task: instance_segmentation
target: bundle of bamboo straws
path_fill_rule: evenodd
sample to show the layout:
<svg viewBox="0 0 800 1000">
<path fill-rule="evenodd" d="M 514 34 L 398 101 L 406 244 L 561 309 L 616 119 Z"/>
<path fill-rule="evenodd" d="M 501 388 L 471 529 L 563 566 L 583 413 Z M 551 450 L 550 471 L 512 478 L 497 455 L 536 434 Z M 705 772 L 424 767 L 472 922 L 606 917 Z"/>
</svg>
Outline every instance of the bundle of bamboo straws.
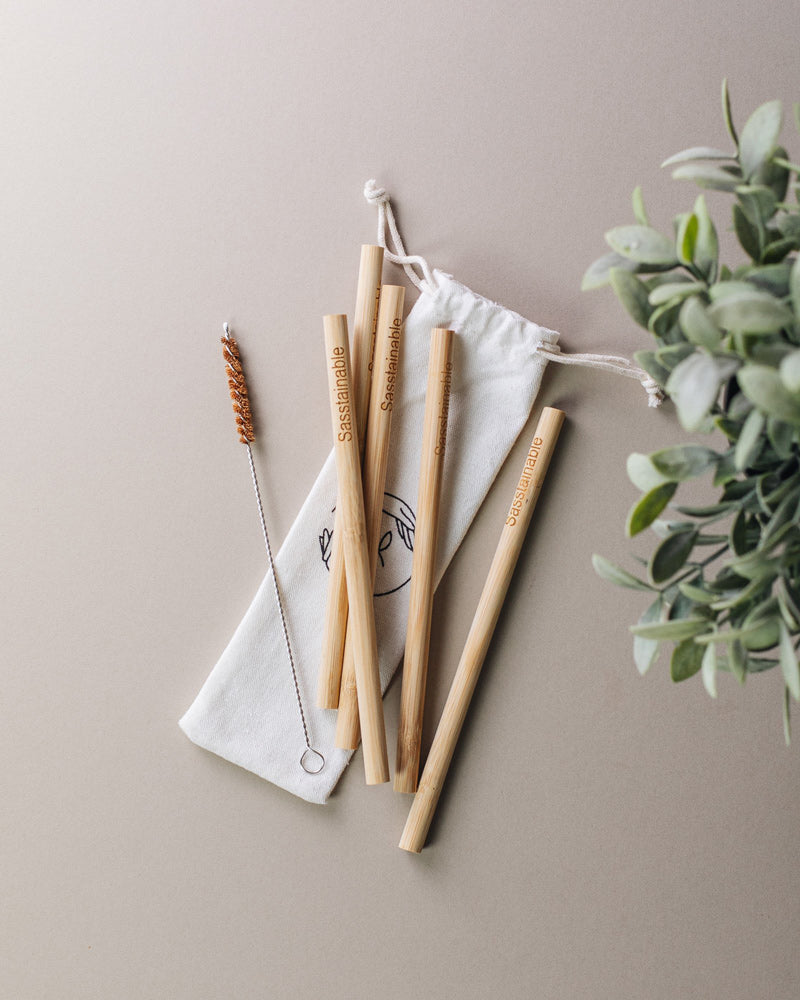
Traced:
<svg viewBox="0 0 800 1000">
<path fill-rule="evenodd" d="M 362 741 L 367 784 L 388 782 L 389 769 L 380 681 L 373 598 L 394 397 L 400 374 L 404 287 L 382 284 L 383 248 L 365 244 L 361 252 L 352 346 L 348 342 L 347 318 L 342 314 L 323 317 L 338 490 L 318 692 L 318 706 L 338 710 L 336 746 L 352 750 Z M 442 477 L 445 457 L 450 390 L 453 378 L 453 330 L 432 330 L 422 439 L 420 475 L 394 782 L 395 791 L 416 793 L 399 847 L 416 854 L 422 850 L 466 714 L 564 418 L 563 411 L 548 407 L 542 411 L 421 778 L 419 770 Z"/>
</svg>

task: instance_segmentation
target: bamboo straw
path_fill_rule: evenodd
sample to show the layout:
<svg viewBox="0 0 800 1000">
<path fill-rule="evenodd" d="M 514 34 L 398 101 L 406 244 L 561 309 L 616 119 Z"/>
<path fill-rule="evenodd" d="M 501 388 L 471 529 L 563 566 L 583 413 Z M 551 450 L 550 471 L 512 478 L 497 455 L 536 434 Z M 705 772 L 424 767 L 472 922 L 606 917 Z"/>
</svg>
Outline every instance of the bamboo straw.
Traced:
<svg viewBox="0 0 800 1000">
<path fill-rule="evenodd" d="M 353 331 L 352 368 L 354 382 L 353 389 L 359 446 L 362 451 L 370 390 L 384 249 L 376 245 L 362 245 Z M 328 596 L 325 615 L 320 673 L 318 681 L 317 707 L 334 709 L 338 706 L 348 611 L 348 604 L 339 515 L 337 502 L 331 552 Z"/>
<path fill-rule="evenodd" d="M 563 411 L 548 407 L 543 410 L 514 495 L 465 645 L 401 839 L 399 846 L 406 851 L 419 853 L 423 848 L 463 723 L 496 625 L 536 502 L 538 498 L 564 417 Z"/>
<path fill-rule="evenodd" d="M 384 285 L 381 294 L 370 401 L 369 406 L 362 476 L 370 567 L 373 590 L 378 557 L 392 413 L 398 373 L 405 290 L 402 286 Z M 356 677 L 352 646 L 352 632 L 348 623 L 347 637 L 345 646 L 335 744 L 339 748 L 355 749 L 359 744 L 360 734 Z"/>
<path fill-rule="evenodd" d="M 380 682 L 364 508 L 348 346 L 346 316 L 324 316 L 324 324 L 335 457 L 339 489 L 338 509 L 341 516 L 341 535 L 346 575 L 364 753 L 365 770 L 367 785 L 389 781 L 388 760 Z"/>
<path fill-rule="evenodd" d="M 435 583 L 435 568 L 440 502 L 444 463 L 452 371 L 453 330 L 435 328 L 431 337 L 422 442 L 422 449 L 408 614 L 397 743 L 394 791 L 412 793 L 417 790 L 432 611 Z"/>
</svg>

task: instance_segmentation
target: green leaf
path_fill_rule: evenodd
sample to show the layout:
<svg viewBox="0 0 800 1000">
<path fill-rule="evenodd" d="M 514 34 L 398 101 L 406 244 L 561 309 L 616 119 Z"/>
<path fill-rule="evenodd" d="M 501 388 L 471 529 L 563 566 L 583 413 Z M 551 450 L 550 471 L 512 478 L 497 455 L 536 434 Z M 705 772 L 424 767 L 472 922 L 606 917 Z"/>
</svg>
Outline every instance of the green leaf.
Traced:
<svg viewBox="0 0 800 1000">
<path fill-rule="evenodd" d="M 581 291 L 590 290 L 605 286 L 610 283 L 610 273 L 612 269 L 619 269 L 631 271 L 635 271 L 638 265 L 619 254 L 612 252 L 604 255 L 592 263 L 584 274 L 581 285 Z"/>
<path fill-rule="evenodd" d="M 789 172 L 781 161 L 785 161 L 788 156 L 786 150 L 778 146 L 774 151 L 773 156 L 761 165 L 753 177 L 755 183 L 771 188 L 778 202 L 782 202 L 785 198 L 789 181 Z"/>
<path fill-rule="evenodd" d="M 790 393 L 783 383 L 776 369 L 761 365 L 749 364 L 740 369 L 736 377 L 740 387 L 747 397 L 768 415 L 796 426 L 800 426 L 800 397 Z"/>
<path fill-rule="evenodd" d="M 644 638 L 661 639 L 673 641 L 678 641 L 698 634 L 705 631 L 708 627 L 708 621 L 703 618 L 688 618 L 648 624 L 630 626 L 630 631 L 634 634 Z"/>
<path fill-rule="evenodd" d="M 788 629 L 781 619 L 779 625 L 780 638 L 779 645 L 779 653 L 781 669 L 786 686 L 796 701 L 800 699 L 800 668 Z"/>
<path fill-rule="evenodd" d="M 782 382 L 788 391 L 795 394 L 800 393 L 800 350 L 795 350 L 783 358 L 779 366 L 779 371 Z"/>
<path fill-rule="evenodd" d="M 736 192 L 740 199 L 742 207 L 750 221 L 755 225 L 764 224 L 770 220 L 775 213 L 777 202 L 774 192 L 768 186 L 757 184 L 755 185 L 741 185 L 737 187 Z"/>
<path fill-rule="evenodd" d="M 791 494 L 797 494 L 800 489 L 800 482 L 797 474 L 793 474 L 784 480 L 772 490 L 764 494 L 764 505 L 766 513 L 771 513 L 785 498 Z M 776 476 L 782 474 L 782 470 L 779 468 L 773 470 L 772 475 Z M 768 481 L 762 480 L 766 484 L 765 489 L 772 485 L 772 478 Z M 764 493 L 763 487 L 761 492 Z"/>
<path fill-rule="evenodd" d="M 679 643 L 673 651 L 670 663 L 670 674 L 673 681 L 677 683 L 690 678 L 700 671 L 704 652 L 703 648 L 695 644 L 690 637 Z"/>
<path fill-rule="evenodd" d="M 683 515 L 699 518 L 708 518 L 715 517 L 731 511 L 737 504 L 729 502 L 721 502 L 721 503 L 704 506 L 676 505 L 675 509 Z"/>
<path fill-rule="evenodd" d="M 730 646 L 728 653 L 728 661 L 731 672 L 734 674 L 741 684 L 745 683 L 747 660 L 747 655 L 741 642 L 735 640 Z"/>
<path fill-rule="evenodd" d="M 642 190 L 641 186 L 637 186 L 634 190 L 632 196 L 632 207 L 634 216 L 639 224 L 646 227 L 650 226 L 649 220 L 644 203 Z"/>
<path fill-rule="evenodd" d="M 740 509 L 737 514 L 732 523 L 729 536 L 729 546 L 736 556 L 742 556 L 753 548 L 749 543 L 747 529 L 747 514 L 744 509 Z"/>
<path fill-rule="evenodd" d="M 719 458 L 718 454 L 710 449 L 700 445 L 689 444 L 669 447 L 653 453 L 650 458 L 657 471 L 673 482 L 680 482 L 699 476 L 709 469 Z"/>
<path fill-rule="evenodd" d="M 706 635 L 698 635 L 695 640 L 699 644 L 703 645 L 709 642 L 721 642 L 726 643 L 741 640 L 747 649 L 765 649 L 775 645 L 777 641 L 777 619 L 769 619 L 742 628 L 710 633 Z"/>
<path fill-rule="evenodd" d="M 721 533 L 715 534 L 702 534 L 698 536 L 696 543 L 699 546 L 716 546 L 726 542 L 727 545 L 727 534 Z"/>
<path fill-rule="evenodd" d="M 759 338 L 748 341 L 749 356 L 752 362 L 765 365 L 769 367 L 777 368 L 785 356 L 791 352 L 792 348 L 788 343 L 783 340 L 779 341 L 774 338 Z"/>
<path fill-rule="evenodd" d="M 781 101 L 774 100 L 761 105 L 749 118 L 742 131 L 739 143 L 739 158 L 745 178 L 751 178 L 772 153 L 776 146 L 782 125 L 783 115 Z"/>
<path fill-rule="evenodd" d="M 676 367 L 682 360 L 694 353 L 693 345 L 683 342 L 682 343 L 672 344 L 657 349 L 656 354 L 656 360 L 670 371 Z"/>
<path fill-rule="evenodd" d="M 800 215 L 794 214 L 786 214 L 779 217 L 776 221 L 777 226 L 782 236 L 800 241 Z"/>
<path fill-rule="evenodd" d="M 661 163 L 662 168 L 675 164 L 692 161 L 707 160 L 726 160 L 730 161 L 735 159 L 735 155 L 712 147 L 705 147 L 700 146 L 689 148 L 671 156 Z"/>
<path fill-rule="evenodd" d="M 764 248 L 761 258 L 764 264 L 773 264 L 778 263 L 785 259 L 788 254 L 797 247 L 797 240 L 794 238 L 782 238 L 769 243 Z"/>
<path fill-rule="evenodd" d="M 779 624 L 783 624 L 780 618 L 772 617 L 759 622 L 748 623 L 746 627 L 742 629 L 742 640 L 747 650 L 762 650 L 769 649 L 775 646 L 779 638 Z"/>
<path fill-rule="evenodd" d="M 647 329 L 648 323 L 652 310 L 648 300 L 648 291 L 642 282 L 627 270 L 620 268 L 612 268 L 609 273 L 610 283 L 620 302 L 635 322 Z"/>
<path fill-rule="evenodd" d="M 781 614 L 788 628 L 795 631 L 800 630 L 800 602 L 797 594 L 794 589 L 787 584 L 786 580 L 783 577 L 779 579 L 775 590 Z"/>
<path fill-rule="evenodd" d="M 780 420 L 770 417 L 767 424 L 767 432 L 770 443 L 780 459 L 785 459 L 789 458 L 792 452 L 792 446 L 794 430 L 792 426 Z"/>
<path fill-rule="evenodd" d="M 765 581 L 761 578 L 756 578 L 744 587 L 731 592 L 726 591 L 722 597 L 711 605 L 712 609 L 717 612 L 744 605 L 762 595 L 765 589 Z"/>
<path fill-rule="evenodd" d="M 657 519 L 650 527 L 659 538 L 663 539 L 678 532 L 694 529 L 695 525 L 691 522 L 687 521 L 672 521 L 664 519 Z"/>
<path fill-rule="evenodd" d="M 727 484 L 736 479 L 737 473 L 734 463 L 734 452 L 731 448 L 727 453 L 722 456 L 716 467 L 712 480 L 713 486 L 718 486 Z"/>
<path fill-rule="evenodd" d="M 670 240 L 658 231 L 648 226 L 638 225 L 616 227 L 605 234 L 606 240 L 613 250 L 629 259 L 646 265 L 671 266 L 677 263 L 673 246 Z"/>
<path fill-rule="evenodd" d="M 691 600 L 681 593 L 678 584 L 673 584 L 662 591 L 665 601 L 671 601 L 668 617 L 669 621 L 674 622 L 707 617 L 705 608 L 697 608 Z"/>
<path fill-rule="evenodd" d="M 740 204 L 733 204 L 733 215 L 734 229 L 740 244 L 747 254 L 755 261 L 759 261 L 761 256 L 763 238 L 762 233 L 758 226 L 748 218 L 746 213 Z"/>
<path fill-rule="evenodd" d="M 701 661 L 702 680 L 705 688 L 710 697 L 717 698 L 716 676 L 717 670 L 717 655 L 714 643 L 708 643 Z"/>
<path fill-rule="evenodd" d="M 790 706 L 790 693 L 788 687 L 784 686 L 783 707 L 783 726 L 785 742 L 787 747 L 791 744 L 791 729 Z"/>
<path fill-rule="evenodd" d="M 650 292 L 649 301 L 652 306 L 664 305 L 673 301 L 680 301 L 691 295 L 706 290 L 706 286 L 703 282 L 683 281 L 678 281 L 661 284 Z"/>
<path fill-rule="evenodd" d="M 722 100 L 723 116 L 728 133 L 736 146 L 738 147 L 739 142 L 736 130 L 733 123 L 727 77 L 722 82 Z"/>
<path fill-rule="evenodd" d="M 679 308 L 678 304 L 667 303 L 655 308 L 648 321 L 648 329 L 658 338 L 671 343 L 674 339 L 673 333 L 680 332 L 677 323 Z"/>
<path fill-rule="evenodd" d="M 721 328 L 735 332 L 764 333 L 773 333 L 792 323 L 794 319 L 792 311 L 783 303 L 771 295 L 759 289 L 752 287 L 745 291 L 739 291 L 725 296 L 712 303 L 708 310 L 713 321 Z"/>
<path fill-rule="evenodd" d="M 656 469 L 649 456 L 639 453 L 631 453 L 628 457 L 626 465 L 627 474 L 631 482 L 642 492 L 648 492 L 656 487 L 670 480 Z"/>
<path fill-rule="evenodd" d="M 657 361 L 655 351 L 650 351 L 641 350 L 634 352 L 634 361 L 661 386 L 665 384 L 669 375 L 669 370 L 667 369 Z"/>
<path fill-rule="evenodd" d="M 676 250 L 679 261 L 687 265 L 693 264 L 695 247 L 698 229 L 698 221 L 696 216 L 692 213 L 682 217 L 679 224 L 676 239 Z"/>
<path fill-rule="evenodd" d="M 767 264 L 757 265 L 747 268 L 743 273 L 746 282 L 780 299 L 785 298 L 789 293 L 790 262 L 785 260 L 776 264 Z"/>
<path fill-rule="evenodd" d="M 712 604 L 716 599 L 718 595 L 694 584 L 683 581 L 678 584 L 680 592 L 692 602 L 707 605 Z"/>
<path fill-rule="evenodd" d="M 633 637 L 633 651 L 634 661 L 641 676 L 649 670 L 657 657 L 660 644 L 658 640 L 644 638 L 638 635 Z M 649 606 L 639 620 L 639 624 L 648 624 L 660 621 L 662 617 L 664 607 L 663 600 L 660 595 L 655 602 Z"/>
<path fill-rule="evenodd" d="M 665 582 L 682 569 L 691 553 L 697 538 L 697 529 L 692 529 L 673 532 L 663 539 L 653 552 L 648 568 L 648 573 L 653 584 L 657 585 Z"/>
<path fill-rule="evenodd" d="M 738 471 L 742 471 L 751 465 L 761 451 L 764 442 L 762 435 L 766 419 L 763 413 L 757 409 L 753 409 L 746 419 L 735 449 L 735 465 Z"/>
<path fill-rule="evenodd" d="M 786 532 L 781 530 L 788 524 L 793 530 L 798 504 L 798 494 L 800 488 L 794 486 L 779 504 L 766 525 L 762 526 L 761 539 L 758 546 L 758 551 L 768 552 L 772 551 L 780 538 L 785 537 Z"/>
<path fill-rule="evenodd" d="M 679 419 L 683 427 L 689 431 L 696 431 L 708 415 L 717 397 L 721 383 L 720 370 L 716 360 L 704 352 L 698 351 L 685 358 L 672 372 L 666 386 L 666 391 L 676 405 Z"/>
<path fill-rule="evenodd" d="M 793 308 L 795 316 L 800 320 L 800 255 L 794 261 L 791 269 L 789 282 Z"/>
<path fill-rule="evenodd" d="M 731 561 L 727 566 L 739 576 L 752 581 L 763 586 L 764 581 L 774 579 L 780 569 L 780 558 L 768 558 L 767 554 L 758 548 Z M 742 598 L 748 588 L 743 591 L 737 591 L 738 599 Z M 747 596 L 751 596 L 759 587 L 749 589 Z"/>
<path fill-rule="evenodd" d="M 753 657 L 747 654 L 747 673 L 760 673 L 772 669 L 778 665 L 778 661 L 773 659 Z"/>
<path fill-rule="evenodd" d="M 694 208 L 694 214 L 698 221 L 698 228 L 695 249 L 695 264 L 710 282 L 715 280 L 718 266 L 718 239 L 716 229 L 709 215 L 705 199 L 701 193 L 696 200 Z"/>
<path fill-rule="evenodd" d="M 672 172 L 672 178 L 676 180 L 688 180 L 693 181 L 702 188 L 732 192 L 741 183 L 742 179 L 738 170 L 734 173 L 711 164 L 692 163 L 680 166 Z"/>
<path fill-rule="evenodd" d="M 649 591 L 653 588 L 644 582 L 599 554 L 594 554 L 591 559 L 595 572 L 603 579 L 616 585 L 633 589 Z"/>
<path fill-rule="evenodd" d="M 719 430 L 731 441 L 735 442 L 738 438 L 741 428 L 741 421 L 737 418 L 720 414 L 713 419 L 714 426 Z M 743 398 L 748 405 L 748 411 L 753 408 L 749 400 L 748 400 L 740 394 L 736 398 Z"/>
<path fill-rule="evenodd" d="M 710 317 L 706 308 L 697 296 L 692 296 L 683 303 L 679 315 L 679 323 L 685 335 L 690 342 L 713 351 L 720 344 L 721 334 L 719 329 Z"/>
<path fill-rule="evenodd" d="M 634 505 L 629 514 L 626 526 L 626 530 L 629 537 L 633 537 L 646 528 L 660 515 L 675 492 L 677 484 L 673 482 L 666 482 L 647 493 Z"/>
<path fill-rule="evenodd" d="M 709 287 L 709 293 L 712 303 L 715 303 L 736 295 L 749 295 L 753 290 L 752 284 L 744 280 L 736 280 L 724 277 Z"/>
</svg>

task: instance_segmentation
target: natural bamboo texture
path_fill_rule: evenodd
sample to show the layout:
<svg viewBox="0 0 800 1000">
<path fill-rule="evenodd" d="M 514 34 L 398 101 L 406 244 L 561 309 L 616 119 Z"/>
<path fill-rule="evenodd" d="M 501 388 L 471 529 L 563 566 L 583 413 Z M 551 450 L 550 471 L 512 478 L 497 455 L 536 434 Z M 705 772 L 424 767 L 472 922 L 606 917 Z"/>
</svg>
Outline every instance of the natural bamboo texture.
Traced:
<svg viewBox="0 0 800 1000">
<path fill-rule="evenodd" d="M 370 567 L 373 590 L 377 566 L 393 406 L 398 379 L 405 290 L 402 286 L 384 285 L 381 294 L 372 379 L 371 395 L 368 412 L 362 476 Z M 343 664 L 335 744 L 339 748 L 356 749 L 360 740 L 360 731 L 355 666 L 353 657 L 351 628 L 348 624 Z"/>
<path fill-rule="evenodd" d="M 435 577 L 440 502 L 443 477 L 453 364 L 452 357 L 454 335 L 452 330 L 437 328 L 431 334 L 414 543 L 396 756 L 394 791 L 412 793 L 417 790 Z"/>
<path fill-rule="evenodd" d="M 382 701 L 364 507 L 349 355 L 346 317 L 341 315 L 324 316 L 325 341 L 338 487 L 338 503 L 349 606 L 367 785 L 389 781 L 388 759 Z"/>
<path fill-rule="evenodd" d="M 546 407 L 542 413 L 516 489 L 467 639 L 399 845 L 403 849 L 417 854 L 422 850 L 469 706 L 522 546 L 526 532 L 550 462 L 564 417 L 563 411 Z"/>
<path fill-rule="evenodd" d="M 374 352 L 384 250 L 378 245 L 362 245 L 361 252 L 354 321 L 351 363 L 353 375 L 354 409 L 360 452 L 363 447 Z M 348 612 L 348 604 L 339 515 L 337 502 L 330 560 L 328 593 L 323 632 L 322 652 L 317 695 L 318 707 L 332 709 L 338 708 Z"/>
</svg>

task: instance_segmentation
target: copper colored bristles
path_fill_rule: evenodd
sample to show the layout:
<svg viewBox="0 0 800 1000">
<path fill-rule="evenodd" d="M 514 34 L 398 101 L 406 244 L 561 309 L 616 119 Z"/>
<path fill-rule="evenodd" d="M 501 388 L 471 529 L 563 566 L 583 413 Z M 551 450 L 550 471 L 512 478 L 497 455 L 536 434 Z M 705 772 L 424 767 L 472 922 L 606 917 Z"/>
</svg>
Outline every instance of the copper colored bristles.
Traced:
<svg viewBox="0 0 800 1000">
<path fill-rule="evenodd" d="M 255 440 L 250 402 L 237 342 L 228 332 L 226 327 L 226 336 L 220 339 L 223 346 L 223 354 L 226 364 L 226 374 L 240 442 L 247 444 L 251 443 Z"/>
</svg>

